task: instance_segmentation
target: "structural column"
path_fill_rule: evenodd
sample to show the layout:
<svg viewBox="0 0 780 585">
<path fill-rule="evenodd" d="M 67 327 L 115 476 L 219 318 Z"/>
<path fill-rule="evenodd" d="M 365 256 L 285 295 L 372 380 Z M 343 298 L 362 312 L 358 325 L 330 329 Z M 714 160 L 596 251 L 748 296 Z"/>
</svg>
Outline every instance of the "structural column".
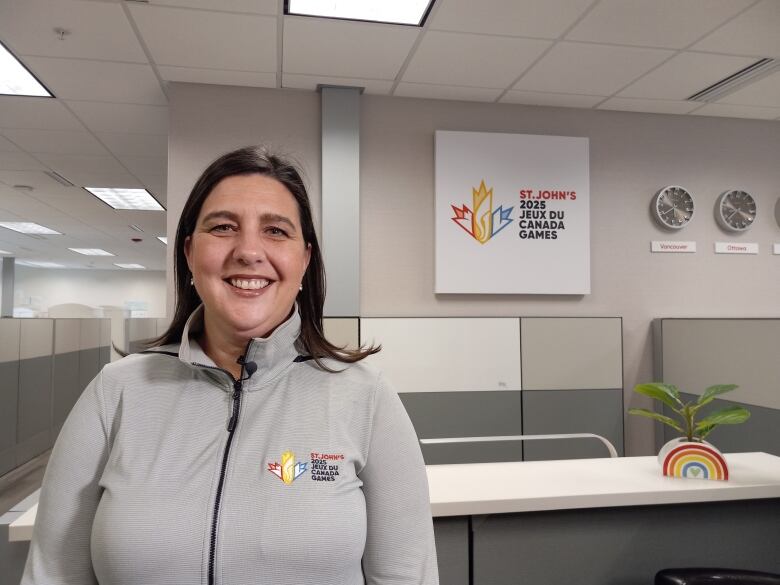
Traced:
<svg viewBox="0 0 780 585">
<path fill-rule="evenodd" d="M 322 245 L 327 277 L 327 293 L 324 314 L 330 317 L 358 316 L 360 312 L 360 197 L 359 172 L 360 88 L 322 87 L 321 92 L 322 120 Z"/>
<path fill-rule="evenodd" d="M 13 317 L 14 299 L 15 261 L 15 257 L 4 257 L 2 260 L 2 290 L 0 293 L 0 317 Z"/>
</svg>

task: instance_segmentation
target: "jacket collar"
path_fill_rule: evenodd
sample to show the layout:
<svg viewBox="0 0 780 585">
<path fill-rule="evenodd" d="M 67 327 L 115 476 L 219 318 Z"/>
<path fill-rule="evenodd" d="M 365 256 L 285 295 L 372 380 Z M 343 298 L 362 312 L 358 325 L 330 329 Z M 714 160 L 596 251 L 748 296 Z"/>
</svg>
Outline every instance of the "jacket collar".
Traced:
<svg viewBox="0 0 780 585">
<path fill-rule="evenodd" d="M 244 385 L 245 390 L 254 389 L 276 377 L 291 364 L 299 355 L 296 345 L 300 332 L 301 322 L 298 308 L 296 304 L 291 316 L 274 330 L 268 337 L 251 339 L 246 350 L 245 362 L 254 361 L 258 368 Z M 198 334 L 202 331 L 204 306 L 201 304 L 189 317 L 183 330 L 179 350 L 179 359 L 189 365 L 211 368 L 219 368 L 205 352 L 197 341 Z"/>
</svg>

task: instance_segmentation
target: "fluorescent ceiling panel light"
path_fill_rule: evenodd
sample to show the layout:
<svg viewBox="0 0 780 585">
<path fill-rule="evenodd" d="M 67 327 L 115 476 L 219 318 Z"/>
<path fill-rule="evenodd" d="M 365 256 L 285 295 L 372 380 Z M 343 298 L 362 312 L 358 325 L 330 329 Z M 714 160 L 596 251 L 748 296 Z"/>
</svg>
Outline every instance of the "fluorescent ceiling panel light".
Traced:
<svg viewBox="0 0 780 585">
<path fill-rule="evenodd" d="M 0 43 L 0 94 L 7 95 L 35 96 L 40 97 L 54 97 L 1 42 Z"/>
<path fill-rule="evenodd" d="M 8 255 L 12 254 L 11 252 L 3 250 L 0 250 L 0 254 L 3 254 Z"/>
<path fill-rule="evenodd" d="M 163 244 L 167 245 L 168 243 L 168 238 L 164 236 L 158 236 L 157 239 L 161 241 Z"/>
<path fill-rule="evenodd" d="M 40 268 L 65 268 L 64 265 L 52 262 L 41 261 L 23 260 L 16 260 L 15 264 L 24 266 Z"/>
<path fill-rule="evenodd" d="M 146 189 L 109 188 L 89 187 L 85 187 L 86 190 L 94 195 L 113 208 L 119 210 L 165 210 Z"/>
<path fill-rule="evenodd" d="M 138 264 L 128 263 L 130 264 L 118 263 L 114 263 L 115 266 L 125 269 L 145 269 L 145 266 Z"/>
<path fill-rule="evenodd" d="M 70 250 L 79 254 L 91 256 L 114 256 L 114 254 L 101 249 L 79 248 L 67 248 Z"/>
<path fill-rule="evenodd" d="M 0 226 L 20 233 L 40 235 L 62 235 L 61 233 L 35 223 L 29 222 L 0 222 Z"/>
<path fill-rule="evenodd" d="M 285 14 L 323 17 L 330 18 L 422 26 L 433 0 L 331 0 L 327 1 L 319 0 L 287 0 Z"/>
</svg>

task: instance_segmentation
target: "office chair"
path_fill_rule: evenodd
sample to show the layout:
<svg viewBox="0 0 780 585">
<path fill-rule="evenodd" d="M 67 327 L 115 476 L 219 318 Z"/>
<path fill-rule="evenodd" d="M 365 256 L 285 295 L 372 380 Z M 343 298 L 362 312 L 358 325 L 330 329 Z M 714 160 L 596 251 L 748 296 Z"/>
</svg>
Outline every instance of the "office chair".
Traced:
<svg viewBox="0 0 780 585">
<path fill-rule="evenodd" d="M 712 568 L 672 568 L 659 571 L 655 577 L 655 585 L 780 585 L 780 575 L 771 573 L 734 569 Z"/>
</svg>

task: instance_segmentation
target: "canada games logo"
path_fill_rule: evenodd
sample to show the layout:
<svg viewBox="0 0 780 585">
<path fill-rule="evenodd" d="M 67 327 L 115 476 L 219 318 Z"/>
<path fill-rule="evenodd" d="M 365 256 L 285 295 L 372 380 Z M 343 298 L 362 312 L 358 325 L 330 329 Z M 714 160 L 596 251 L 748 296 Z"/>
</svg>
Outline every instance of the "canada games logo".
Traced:
<svg viewBox="0 0 780 585">
<path fill-rule="evenodd" d="M 484 244 L 506 227 L 512 223 L 511 214 L 513 207 L 505 209 L 501 206 L 493 210 L 493 188 L 487 189 L 483 179 L 478 189 L 472 188 L 473 198 L 471 210 L 465 203 L 461 208 L 451 204 L 455 216 L 451 218 L 454 222 L 479 243 Z"/>
<path fill-rule="evenodd" d="M 282 454 L 281 464 L 277 462 L 272 463 L 268 463 L 268 470 L 282 480 L 286 485 L 290 485 L 304 473 L 307 471 L 308 463 L 302 462 L 296 462 L 294 452 L 287 451 Z"/>
</svg>

